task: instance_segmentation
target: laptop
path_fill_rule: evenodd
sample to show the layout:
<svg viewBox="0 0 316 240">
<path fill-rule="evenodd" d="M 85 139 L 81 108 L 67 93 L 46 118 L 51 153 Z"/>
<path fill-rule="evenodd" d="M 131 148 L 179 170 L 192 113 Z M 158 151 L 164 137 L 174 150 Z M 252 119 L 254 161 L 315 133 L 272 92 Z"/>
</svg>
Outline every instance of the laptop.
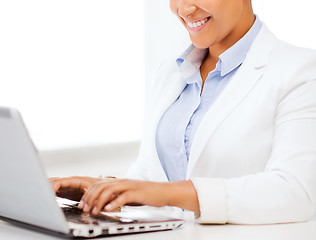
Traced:
<svg viewBox="0 0 316 240">
<path fill-rule="evenodd" d="M 54 192 L 42 166 L 36 150 L 31 140 L 18 110 L 13 108 L 0 107 L 0 199 L 0 219 L 22 226 L 64 237 L 83 237 L 87 238 L 101 236 L 108 236 L 122 234 L 147 232 L 174 229 L 183 224 L 184 220 L 160 214 L 159 211 L 148 211 L 134 207 L 123 207 L 121 212 L 101 212 L 98 216 L 94 217 L 88 213 L 84 213 L 77 208 L 78 202 L 56 197 Z"/>
</svg>

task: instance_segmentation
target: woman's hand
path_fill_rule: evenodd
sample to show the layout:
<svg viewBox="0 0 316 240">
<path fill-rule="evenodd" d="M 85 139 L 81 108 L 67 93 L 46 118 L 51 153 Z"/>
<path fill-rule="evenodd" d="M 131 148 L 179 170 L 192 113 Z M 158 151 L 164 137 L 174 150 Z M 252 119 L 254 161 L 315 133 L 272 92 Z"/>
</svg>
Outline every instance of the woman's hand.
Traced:
<svg viewBox="0 0 316 240">
<path fill-rule="evenodd" d="M 165 206 L 175 206 L 189 210 L 199 212 L 199 207 L 197 195 L 194 187 L 191 181 L 183 181 L 179 182 L 163 183 L 144 181 L 139 181 L 123 179 L 116 179 L 111 181 L 98 181 L 89 187 L 83 196 L 78 207 L 84 210 L 84 212 L 88 212 L 92 211 L 92 214 L 97 215 L 103 209 L 107 211 L 111 211 L 125 204 L 140 204 L 158 207 Z"/>
<path fill-rule="evenodd" d="M 79 201 L 83 195 L 91 185 L 103 179 L 99 178 L 85 177 L 68 177 L 66 178 L 50 178 L 51 183 L 53 188 L 57 195 L 58 196 L 66 198 L 73 200 Z"/>
</svg>

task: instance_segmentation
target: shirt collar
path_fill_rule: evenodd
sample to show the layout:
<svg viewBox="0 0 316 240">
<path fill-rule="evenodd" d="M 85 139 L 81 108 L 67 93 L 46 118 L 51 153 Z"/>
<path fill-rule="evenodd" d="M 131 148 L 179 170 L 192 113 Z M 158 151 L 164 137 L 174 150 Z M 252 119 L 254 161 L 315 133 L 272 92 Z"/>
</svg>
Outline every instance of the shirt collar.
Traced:
<svg viewBox="0 0 316 240">
<path fill-rule="evenodd" d="M 251 28 L 241 39 L 219 56 L 219 57 L 221 64 L 221 76 L 224 76 L 232 71 L 242 64 L 245 59 L 248 52 L 253 42 L 260 30 L 262 26 L 262 22 L 260 21 L 258 17 L 256 17 L 255 21 L 252 27 Z"/>
<path fill-rule="evenodd" d="M 196 48 L 192 43 L 185 51 L 176 61 L 182 75 L 185 80 L 189 78 L 196 73 L 199 69 L 203 61 L 207 54 L 208 50 L 206 49 L 202 49 Z"/>
<path fill-rule="evenodd" d="M 262 23 L 258 17 L 256 16 L 255 22 L 251 28 L 241 39 L 219 56 L 219 61 L 215 69 L 221 71 L 221 76 L 224 76 L 232 71 L 242 64 L 254 40 L 261 29 Z M 189 79 L 199 71 L 201 65 L 208 52 L 208 49 L 200 49 L 191 44 L 176 61 L 182 75 L 182 76 L 188 83 L 192 81 Z"/>
</svg>

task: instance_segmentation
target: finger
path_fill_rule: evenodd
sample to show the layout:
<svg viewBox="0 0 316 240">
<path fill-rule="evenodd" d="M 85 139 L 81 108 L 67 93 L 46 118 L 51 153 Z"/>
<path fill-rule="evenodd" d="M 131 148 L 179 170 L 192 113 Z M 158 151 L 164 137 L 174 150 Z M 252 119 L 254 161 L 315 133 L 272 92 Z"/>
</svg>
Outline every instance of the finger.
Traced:
<svg viewBox="0 0 316 240">
<path fill-rule="evenodd" d="M 106 189 L 110 187 L 108 183 L 106 182 L 100 182 L 102 183 L 97 183 L 91 186 L 86 192 L 83 196 L 80 202 L 79 206 L 82 207 L 84 212 L 88 212 L 94 207 L 94 203 L 100 194 Z"/>
<path fill-rule="evenodd" d="M 59 179 L 59 177 L 52 177 L 48 179 L 51 181 L 51 182 L 57 179 Z"/>
<path fill-rule="evenodd" d="M 54 184 L 58 178 L 49 178 L 50 183 L 55 192 L 56 192 L 54 185 Z"/>
<path fill-rule="evenodd" d="M 90 197 L 92 193 L 96 193 L 102 191 L 102 186 L 107 184 L 110 185 L 115 183 L 116 182 L 121 181 L 118 179 L 103 179 L 93 184 L 87 189 L 86 188 L 85 194 L 82 198 L 82 201 L 87 202 L 89 197 Z"/>
<path fill-rule="evenodd" d="M 61 187 L 61 182 L 56 180 L 52 180 L 51 183 L 52 186 L 55 192 L 57 192 Z"/>
<path fill-rule="evenodd" d="M 128 197 L 131 191 L 133 191 L 132 189 L 133 183 L 130 181 L 121 181 L 115 185 L 112 186 L 102 192 L 94 202 L 96 204 L 93 206 L 91 206 L 92 212 L 95 215 L 99 213 L 102 209 L 106 205 L 113 201 L 116 201 L 116 198 L 121 199 L 119 203 L 123 201 L 124 196 Z M 117 205 L 119 206 L 115 206 L 109 211 L 113 211 L 119 208 L 122 205 Z M 124 194 L 128 191 L 129 193 L 126 195 Z M 126 200 L 129 201 L 130 198 Z"/>
<path fill-rule="evenodd" d="M 132 195 L 131 191 L 127 191 L 121 194 L 116 198 L 107 204 L 104 208 L 104 210 L 109 211 L 113 211 L 113 210 L 122 206 L 130 202 L 133 202 L 133 193 Z"/>
<path fill-rule="evenodd" d="M 51 181 L 53 188 L 55 191 L 56 192 L 61 188 L 66 188 L 79 189 L 83 191 L 85 191 L 87 188 L 87 184 L 84 182 L 80 180 L 82 179 L 75 177 L 71 177 L 67 178 L 62 178 L 54 179 Z"/>
<path fill-rule="evenodd" d="M 91 206 L 92 212 L 92 214 L 96 215 L 100 213 L 100 212 L 106 204 L 116 198 L 117 198 L 118 194 L 112 194 L 108 191 L 103 191 L 95 201 L 94 204 L 94 206 Z"/>
<path fill-rule="evenodd" d="M 114 181 L 108 182 L 103 182 L 99 184 L 96 188 L 87 190 L 87 194 L 88 198 L 86 198 L 85 206 L 84 211 L 87 212 L 91 211 L 95 207 L 94 203 L 98 203 L 98 207 L 97 209 L 101 209 L 105 203 L 107 203 L 110 199 L 110 197 L 114 194 L 118 194 L 130 188 L 127 186 L 129 186 L 127 181 L 121 180 L 119 180 L 115 182 Z M 102 197 L 99 196 L 102 195 Z"/>
<path fill-rule="evenodd" d="M 97 190 L 95 189 L 97 189 L 101 186 L 102 182 L 100 181 L 101 182 L 97 182 L 89 186 L 88 190 L 87 188 L 81 200 L 84 202 L 87 202 L 88 199 L 92 191 L 93 192 Z"/>
<path fill-rule="evenodd" d="M 53 181 L 53 187 L 56 193 L 60 188 L 75 188 L 79 187 L 76 185 L 78 185 L 78 181 L 70 178 L 60 178 Z"/>
</svg>

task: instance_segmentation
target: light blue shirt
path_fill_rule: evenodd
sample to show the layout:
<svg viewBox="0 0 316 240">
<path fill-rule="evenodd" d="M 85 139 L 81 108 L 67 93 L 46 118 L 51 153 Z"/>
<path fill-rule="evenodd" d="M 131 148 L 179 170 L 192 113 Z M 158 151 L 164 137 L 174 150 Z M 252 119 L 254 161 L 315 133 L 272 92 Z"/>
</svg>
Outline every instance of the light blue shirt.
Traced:
<svg viewBox="0 0 316 240">
<path fill-rule="evenodd" d="M 186 180 L 187 167 L 192 143 L 198 127 L 201 121 L 243 62 L 253 42 L 261 28 L 262 24 L 260 20 L 256 16 L 256 20 L 250 30 L 236 43 L 230 48 L 220 55 L 215 69 L 207 75 L 202 92 L 202 79 L 200 73 L 200 67 L 209 50 L 196 48 L 192 45 L 176 60 L 182 77 L 187 84 L 186 86 L 175 102 L 169 107 L 160 120 L 156 134 L 156 146 L 159 158 L 169 181 Z"/>
</svg>

